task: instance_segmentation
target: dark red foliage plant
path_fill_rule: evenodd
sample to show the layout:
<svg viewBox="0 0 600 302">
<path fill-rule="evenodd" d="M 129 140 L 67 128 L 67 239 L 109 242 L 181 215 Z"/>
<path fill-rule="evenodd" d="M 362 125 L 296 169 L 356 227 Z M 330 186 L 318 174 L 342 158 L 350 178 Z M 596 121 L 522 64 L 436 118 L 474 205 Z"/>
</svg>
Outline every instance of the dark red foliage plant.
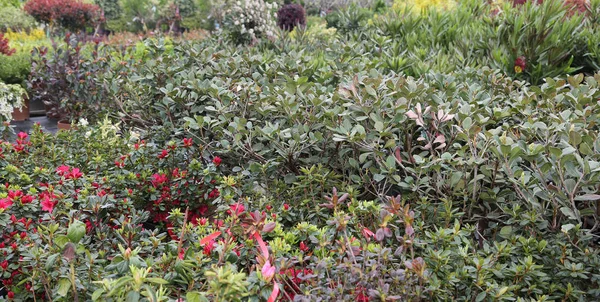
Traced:
<svg viewBox="0 0 600 302">
<path fill-rule="evenodd" d="M 92 26 L 100 10 L 97 5 L 86 3 L 76 0 L 29 0 L 24 7 L 25 11 L 32 16 L 39 22 L 51 25 L 58 25 L 73 31 L 83 30 L 88 26 Z"/>
<path fill-rule="evenodd" d="M 10 48 L 9 42 L 7 38 L 6 39 L 2 33 L 0 33 L 0 54 L 2 54 L 8 56 L 12 55 L 16 51 L 14 48 Z"/>
<path fill-rule="evenodd" d="M 305 9 L 301 5 L 297 4 L 287 4 L 282 6 L 278 12 L 277 17 L 278 15 L 278 25 L 282 30 L 292 31 L 295 27 L 300 25 L 305 27 L 306 23 Z"/>
</svg>

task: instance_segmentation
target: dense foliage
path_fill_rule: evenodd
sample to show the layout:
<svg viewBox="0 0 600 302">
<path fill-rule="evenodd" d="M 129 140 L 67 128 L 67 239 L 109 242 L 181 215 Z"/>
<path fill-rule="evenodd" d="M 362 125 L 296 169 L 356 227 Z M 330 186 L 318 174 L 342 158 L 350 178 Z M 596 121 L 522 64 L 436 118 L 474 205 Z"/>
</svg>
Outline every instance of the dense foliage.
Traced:
<svg viewBox="0 0 600 302">
<path fill-rule="evenodd" d="M 45 102 L 49 115 L 73 123 L 73 130 L 49 134 L 36 125 L 31 133 L 11 134 L 6 122 L 0 126 L 4 139 L 0 144 L 0 295 L 10 300 L 95 301 L 547 301 L 600 301 L 600 139 L 600 72 L 600 0 L 581 6 L 555 1 L 522 4 L 473 1 L 450 2 L 432 1 L 388 8 L 380 1 L 366 1 L 320 18 L 314 16 L 290 31 L 277 29 L 277 18 L 289 25 L 299 23 L 277 11 L 278 4 L 258 0 L 211 4 L 211 9 L 223 11 L 215 19 L 223 27 L 200 41 L 151 36 L 152 28 L 174 33 L 186 20 L 200 18 L 194 1 L 180 0 L 167 3 L 129 0 L 100 2 L 106 21 L 130 18 L 124 23 L 148 33 L 129 42 L 126 34 L 115 35 L 106 43 L 83 34 L 53 35 L 53 42 L 33 49 L 26 87 L 31 100 Z M 10 58 L 21 56 L 38 33 L 10 31 L 7 35 L 24 42 Z M 20 86 L 5 86 L 3 99 L 4 103 L 19 103 Z M 305 7 L 328 7 L 312 0 Z"/>
<path fill-rule="evenodd" d="M 81 0 L 29 0 L 24 7 L 25 11 L 33 17 L 39 22 L 51 25 L 56 24 L 73 31 L 83 30 L 94 22 L 98 12 L 98 6 L 80 1 Z"/>
<path fill-rule="evenodd" d="M 286 4 L 280 8 L 277 14 L 278 19 L 276 24 L 282 29 L 289 31 L 293 30 L 297 26 L 306 26 L 306 18 L 304 9 L 301 5 L 295 4 Z"/>
</svg>

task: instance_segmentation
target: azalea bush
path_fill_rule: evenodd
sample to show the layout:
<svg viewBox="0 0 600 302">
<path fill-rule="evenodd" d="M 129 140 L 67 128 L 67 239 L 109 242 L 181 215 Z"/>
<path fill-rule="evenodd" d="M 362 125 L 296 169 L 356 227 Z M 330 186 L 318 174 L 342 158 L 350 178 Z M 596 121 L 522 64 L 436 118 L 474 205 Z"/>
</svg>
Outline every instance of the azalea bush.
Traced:
<svg viewBox="0 0 600 302">
<path fill-rule="evenodd" d="M 275 5 L 240 2 L 225 20 L 224 34 L 242 34 L 240 41 L 218 34 L 199 41 L 148 36 L 107 44 L 69 36 L 49 49 L 35 49 L 28 89 L 31 96 L 51 102 L 60 116 L 69 116 L 75 129 L 53 135 L 35 127 L 31 133 L 7 134 L 0 144 L 0 239 L 0 295 L 12 300 L 173 301 L 315 301 L 322 300 L 391 301 L 530 301 L 599 301 L 600 174 L 597 109 L 600 99 L 595 15 L 575 12 L 558 2 L 519 5 L 465 1 L 450 9 L 400 10 L 343 10 L 288 31 L 248 31 L 259 24 L 274 26 Z M 155 16 L 177 16 L 177 8 L 153 11 L 132 1 L 122 8 L 153 25 Z M 590 11 L 596 11 L 599 3 L 590 3 Z M 192 4 L 176 1 L 177 7 Z M 122 34 L 112 39 L 130 39 Z"/>
<path fill-rule="evenodd" d="M 297 193 L 282 201 L 251 186 L 243 172 L 224 176 L 228 164 L 192 139 L 184 139 L 158 146 L 141 139 L 134 131 L 118 136 L 119 126 L 105 122 L 93 128 L 82 124 L 74 132 L 61 132 L 55 137 L 36 128 L 31 135 L 19 133 L 15 141 L 2 143 L 2 177 L 7 181 L 0 191 L 0 221 L 3 231 L 0 247 L 3 286 L 9 299 L 21 300 L 34 299 L 117 301 L 128 298 L 204 300 L 266 300 L 274 296 L 285 301 L 332 297 L 362 301 L 385 299 L 490 299 L 512 300 L 517 297 L 541 297 L 545 295 L 576 300 L 597 298 L 597 266 L 600 260 L 591 236 L 579 225 L 564 224 L 559 231 L 537 238 L 531 232 L 537 229 L 534 223 L 529 230 L 516 228 L 524 218 L 518 215 L 515 222 L 508 220 L 497 234 L 480 233 L 477 224 L 468 223 L 451 202 L 435 203 L 403 194 L 370 201 L 359 198 L 356 190 L 346 186 L 344 191 L 329 187 L 316 194 L 304 195 L 298 193 L 311 192 L 323 185 L 319 169 L 311 169 L 289 189 Z M 198 200 L 184 200 L 187 187 Z M 97 151 L 90 159 L 90 150 Z"/>
</svg>

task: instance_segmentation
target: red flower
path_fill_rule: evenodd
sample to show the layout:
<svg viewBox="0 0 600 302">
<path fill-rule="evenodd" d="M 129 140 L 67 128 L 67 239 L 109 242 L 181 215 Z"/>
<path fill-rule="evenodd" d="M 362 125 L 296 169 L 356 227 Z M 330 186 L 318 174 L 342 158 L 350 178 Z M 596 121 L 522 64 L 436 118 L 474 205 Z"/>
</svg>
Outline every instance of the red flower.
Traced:
<svg viewBox="0 0 600 302">
<path fill-rule="evenodd" d="M 212 190 L 208 195 L 208 197 L 212 199 L 216 198 L 220 196 L 220 193 L 218 189 L 216 188 Z"/>
<path fill-rule="evenodd" d="M 213 160 L 214 165 L 215 163 L 215 166 L 219 166 L 221 164 L 222 160 L 221 158 L 217 156 L 217 158 L 216 156 Z"/>
<path fill-rule="evenodd" d="M 158 155 L 159 160 L 160 159 L 163 159 L 167 157 L 168 155 L 168 150 L 164 149 L 163 149 L 161 153 L 161 154 Z"/>
<path fill-rule="evenodd" d="M 24 132 L 19 132 L 17 135 L 17 137 L 21 140 L 25 140 L 28 136 L 28 134 Z"/>
<path fill-rule="evenodd" d="M 15 295 L 15 293 L 11 291 L 10 290 L 7 294 L 8 299 L 14 299 Z"/>
<path fill-rule="evenodd" d="M 26 195 L 22 197 L 21 198 L 21 203 L 23 204 L 27 204 L 32 202 L 34 198 L 34 197 L 30 195 Z"/>
<path fill-rule="evenodd" d="M 81 173 L 79 168 L 73 168 L 71 172 L 65 177 L 68 179 L 77 179 L 83 176 L 83 174 Z"/>
<path fill-rule="evenodd" d="M 20 234 L 20 238 L 23 239 L 25 239 L 27 237 L 27 233 L 25 232 L 21 232 Z"/>
<path fill-rule="evenodd" d="M 17 198 L 18 198 L 23 195 L 22 191 L 18 190 L 14 191 L 15 190 L 9 190 L 8 195 L 8 199 L 9 197 L 12 201 L 13 200 Z"/>
<path fill-rule="evenodd" d="M 526 62 L 525 57 L 521 56 L 517 58 L 514 63 L 514 69 L 517 74 L 521 73 L 525 70 L 526 66 Z"/>
<path fill-rule="evenodd" d="M 3 198 L 1 199 L 0 200 L 0 209 L 6 209 L 14 204 L 13 203 L 9 198 Z"/>
<path fill-rule="evenodd" d="M 208 256 L 210 256 L 213 250 L 214 250 L 215 242 L 214 240 L 210 240 L 204 247 L 203 253 Z"/>
<path fill-rule="evenodd" d="M 45 197 L 41 202 L 42 210 L 47 212 L 52 213 L 53 209 L 56 204 L 56 202 L 52 202 L 49 197 Z"/>
<path fill-rule="evenodd" d="M 4 261 L 0 263 L 0 267 L 4 270 L 6 270 L 8 267 L 8 262 L 9 261 L 5 260 Z"/>
<path fill-rule="evenodd" d="M 125 165 L 126 164 L 122 161 L 116 160 L 115 161 L 114 163 L 117 168 L 123 168 Z"/>
<path fill-rule="evenodd" d="M 181 260 L 183 260 L 185 255 L 185 249 L 182 248 L 180 252 L 179 253 L 178 258 Z"/>
<path fill-rule="evenodd" d="M 203 218 L 200 218 L 197 220 L 199 224 L 203 226 L 207 224 L 208 220 L 206 217 L 201 217 Z"/>
<path fill-rule="evenodd" d="M 267 205 L 266 208 L 269 212 L 272 208 L 272 206 L 271 205 Z"/>
<path fill-rule="evenodd" d="M 283 207 L 285 211 L 288 211 L 290 206 L 288 204 L 284 204 Z"/>
<path fill-rule="evenodd" d="M 360 287 L 356 289 L 358 293 L 356 297 L 356 301 L 359 302 L 369 302 L 369 297 L 366 295 L 365 290 L 364 288 Z"/>
<path fill-rule="evenodd" d="M 301 251 L 305 252 L 309 251 L 309 248 L 304 242 L 300 242 L 300 243 L 299 247 Z"/>
<path fill-rule="evenodd" d="M 153 185 L 155 188 L 167 182 L 167 178 L 165 174 L 154 174 L 152 175 L 152 179 L 151 181 Z"/>
<path fill-rule="evenodd" d="M 200 205 L 197 210 L 199 215 L 203 216 L 207 213 L 209 208 L 208 207 L 207 205 L 203 204 L 204 205 Z"/>
<path fill-rule="evenodd" d="M 193 145 L 193 141 L 192 138 L 184 138 L 183 141 L 184 146 L 187 147 L 191 147 Z"/>
</svg>

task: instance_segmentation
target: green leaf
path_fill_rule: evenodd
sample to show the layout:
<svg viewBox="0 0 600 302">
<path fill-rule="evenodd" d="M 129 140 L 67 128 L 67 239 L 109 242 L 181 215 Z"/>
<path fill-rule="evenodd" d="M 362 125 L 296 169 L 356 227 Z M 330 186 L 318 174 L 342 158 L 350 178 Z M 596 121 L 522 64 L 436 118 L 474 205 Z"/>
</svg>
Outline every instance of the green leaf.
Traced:
<svg viewBox="0 0 600 302">
<path fill-rule="evenodd" d="M 140 300 L 140 296 L 139 292 L 135 291 L 129 291 L 126 297 L 126 302 L 136 302 Z"/>
<path fill-rule="evenodd" d="M 86 225 L 82 222 L 76 219 L 69 225 L 69 227 L 67 231 L 67 236 L 71 242 L 76 243 L 77 243 L 85 236 L 86 230 Z"/>
<path fill-rule="evenodd" d="M 600 195 L 596 194 L 586 194 L 584 195 L 575 197 L 575 200 L 578 201 L 591 201 L 600 200 Z"/>
<path fill-rule="evenodd" d="M 66 297 L 71 287 L 71 282 L 69 279 L 65 278 L 61 279 L 60 279 L 58 283 L 58 294 L 63 297 Z"/>
<path fill-rule="evenodd" d="M 169 284 L 169 281 L 165 280 L 161 278 L 146 278 L 146 281 L 153 283 L 167 285 L 165 284 Z"/>
<path fill-rule="evenodd" d="M 483 292 L 479 293 L 476 298 L 476 302 L 479 302 L 484 300 L 487 294 L 484 290 Z"/>
<path fill-rule="evenodd" d="M 57 254 L 50 255 L 47 259 L 46 263 L 45 268 L 47 271 L 51 269 L 56 261 L 56 260 L 60 254 L 59 253 L 55 253 Z"/>
<path fill-rule="evenodd" d="M 384 178 L 385 180 L 385 176 L 381 174 L 374 174 L 373 177 L 375 181 L 379 182 L 383 180 Z"/>
<path fill-rule="evenodd" d="M 97 301 L 104 293 L 104 289 L 101 288 L 97 290 L 93 293 L 92 298 L 93 301 Z"/>
<path fill-rule="evenodd" d="M 189 292 L 186 294 L 186 298 L 187 302 L 208 302 L 209 300 L 202 294 L 198 292 Z"/>
<path fill-rule="evenodd" d="M 499 234 L 502 238 L 508 238 L 512 235 L 513 231 L 512 227 L 510 226 L 504 226 L 506 227 L 502 227 Z"/>
</svg>

